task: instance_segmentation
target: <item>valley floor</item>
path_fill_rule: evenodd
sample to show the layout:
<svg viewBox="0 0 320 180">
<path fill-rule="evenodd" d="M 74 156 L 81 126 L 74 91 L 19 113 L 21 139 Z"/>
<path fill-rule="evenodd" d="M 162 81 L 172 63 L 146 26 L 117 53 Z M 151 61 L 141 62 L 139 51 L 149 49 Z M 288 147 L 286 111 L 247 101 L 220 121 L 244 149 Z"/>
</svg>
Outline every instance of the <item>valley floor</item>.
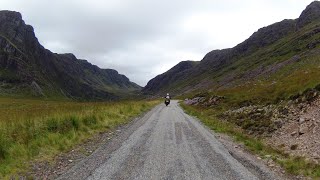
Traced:
<svg viewBox="0 0 320 180">
<path fill-rule="evenodd" d="M 92 155 L 82 160 L 57 179 L 286 179 L 271 172 L 268 167 L 263 164 L 261 160 L 247 154 L 242 148 L 237 149 L 232 141 L 224 140 L 224 145 L 218 140 L 222 138 L 201 125 L 197 120 L 186 114 L 179 106 L 175 100 L 167 107 L 164 105 L 159 105 L 144 116 L 125 128 L 121 129 L 121 133 L 114 137 L 108 142 L 102 144 Z"/>
</svg>

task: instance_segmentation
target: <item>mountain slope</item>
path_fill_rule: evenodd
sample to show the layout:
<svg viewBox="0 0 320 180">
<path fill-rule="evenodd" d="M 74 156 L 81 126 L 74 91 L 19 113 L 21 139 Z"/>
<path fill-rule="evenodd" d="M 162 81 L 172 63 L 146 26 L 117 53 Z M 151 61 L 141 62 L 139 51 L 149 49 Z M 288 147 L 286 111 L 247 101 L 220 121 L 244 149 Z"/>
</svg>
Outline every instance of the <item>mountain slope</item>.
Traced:
<svg viewBox="0 0 320 180">
<path fill-rule="evenodd" d="M 183 80 L 185 78 L 187 78 L 188 70 L 192 69 L 194 67 L 198 64 L 198 62 L 192 61 L 182 61 L 176 65 L 168 71 L 166 73 L 159 75 L 148 82 L 147 86 L 143 89 L 145 93 L 152 92 L 169 84 L 172 83 Z"/>
<path fill-rule="evenodd" d="M 207 91 L 214 92 L 218 94 L 236 96 L 246 99 L 250 99 L 287 97 L 296 93 L 309 87 L 313 87 L 320 83 L 318 66 L 320 67 L 319 53 L 320 37 L 320 1 L 315 1 L 310 4 L 302 13 L 298 19 L 292 20 L 285 20 L 260 29 L 251 36 L 245 41 L 230 49 L 216 50 L 210 52 L 196 65 L 186 71 L 182 71 L 175 74 L 169 73 L 171 70 L 151 80 L 143 90 L 144 93 L 152 94 L 160 94 L 167 91 L 177 94 L 183 94 L 192 92 Z M 171 81 L 167 84 L 161 81 L 163 76 L 175 76 L 176 81 Z M 155 88 L 154 84 L 162 85 Z M 252 94 L 248 93 L 250 90 Z"/>
<path fill-rule="evenodd" d="M 56 54 L 44 48 L 38 41 L 34 33 L 32 26 L 25 24 L 20 13 L 9 11 L 0 11 L 0 96 L 34 96 L 57 97 L 67 97 L 77 99 L 116 99 L 140 88 L 137 84 L 130 82 L 126 76 L 120 74 L 116 71 L 111 69 L 103 69 L 91 64 L 85 60 L 79 60 L 72 54 Z"/>
</svg>

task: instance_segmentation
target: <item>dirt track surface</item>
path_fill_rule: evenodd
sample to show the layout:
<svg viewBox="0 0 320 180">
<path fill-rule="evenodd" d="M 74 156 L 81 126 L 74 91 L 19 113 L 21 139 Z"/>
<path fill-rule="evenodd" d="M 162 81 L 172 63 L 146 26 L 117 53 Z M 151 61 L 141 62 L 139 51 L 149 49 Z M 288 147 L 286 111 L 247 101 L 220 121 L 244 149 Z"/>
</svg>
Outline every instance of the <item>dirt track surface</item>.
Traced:
<svg viewBox="0 0 320 180">
<path fill-rule="evenodd" d="M 242 161 L 242 164 L 237 160 L 229 152 L 215 137 L 213 133 L 202 125 L 195 119 L 184 113 L 176 101 L 172 101 L 168 107 L 162 104 L 154 108 L 143 117 L 136 121 L 107 143 L 98 148 L 93 154 L 76 165 L 58 179 L 87 179 L 91 180 L 102 179 L 188 179 L 192 180 L 203 179 L 278 179 L 266 168 L 262 164 L 254 163 L 254 168 L 252 163 Z"/>
</svg>

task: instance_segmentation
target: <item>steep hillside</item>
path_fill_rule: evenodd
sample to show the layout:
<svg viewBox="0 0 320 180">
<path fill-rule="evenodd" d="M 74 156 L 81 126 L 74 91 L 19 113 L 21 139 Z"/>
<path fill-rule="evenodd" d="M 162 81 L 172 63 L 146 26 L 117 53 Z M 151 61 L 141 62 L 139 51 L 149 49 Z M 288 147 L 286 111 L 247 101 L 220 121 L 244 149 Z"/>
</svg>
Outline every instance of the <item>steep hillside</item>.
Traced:
<svg viewBox="0 0 320 180">
<path fill-rule="evenodd" d="M 191 61 L 182 61 L 176 65 L 168 71 L 166 73 L 159 75 L 148 82 L 147 86 L 143 89 L 145 93 L 148 93 L 153 94 L 151 93 L 170 84 L 179 81 L 184 80 L 182 79 L 187 78 L 188 72 L 190 70 L 195 67 L 198 63 L 199 62 Z"/>
<path fill-rule="evenodd" d="M 79 60 L 72 54 L 56 54 L 44 48 L 38 41 L 34 33 L 32 26 L 25 24 L 20 13 L 9 11 L 0 11 L 0 96 L 31 96 L 54 97 L 80 99 L 117 99 L 141 88 L 137 84 L 133 83 L 125 76 L 120 74 L 116 71 L 111 69 L 103 69 L 91 64 L 85 60 Z"/>
<path fill-rule="evenodd" d="M 179 95 L 204 91 L 214 92 L 216 94 L 227 96 L 243 101 L 248 100 L 267 101 L 289 97 L 306 89 L 314 87 L 320 83 L 320 75 L 319 71 L 320 63 L 320 1 L 315 1 L 310 4 L 302 13 L 298 19 L 292 20 L 285 20 L 260 29 L 251 36 L 245 41 L 230 49 L 216 50 L 210 52 L 197 64 L 191 68 L 185 69 L 173 74 L 171 70 L 151 80 L 143 90 L 143 92 L 151 94 L 159 94 L 168 91 Z M 167 78 L 174 77 L 169 83 L 165 83 Z"/>
</svg>

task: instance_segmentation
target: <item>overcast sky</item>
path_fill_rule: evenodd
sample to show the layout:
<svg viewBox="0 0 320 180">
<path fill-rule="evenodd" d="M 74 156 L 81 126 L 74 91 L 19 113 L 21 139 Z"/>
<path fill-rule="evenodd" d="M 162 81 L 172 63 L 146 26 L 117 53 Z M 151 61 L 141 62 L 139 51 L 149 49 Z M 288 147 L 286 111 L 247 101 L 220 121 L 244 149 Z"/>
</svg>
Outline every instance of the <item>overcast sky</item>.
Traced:
<svg viewBox="0 0 320 180">
<path fill-rule="evenodd" d="M 46 48 L 57 53 L 73 53 L 77 58 L 84 59 L 102 68 L 109 68 L 116 69 L 119 73 L 124 74 L 132 81 L 144 86 L 153 77 L 166 71 L 182 60 L 201 60 L 206 53 L 212 50 L 232 47 L 243 41 L 260 28 L 285 19 L 296 19 L 312 0 L 0 0 L 0 9 L 12 10 L 21 12 L 26 23 L 32 25 L 41 44 Z"/>
</svg>

